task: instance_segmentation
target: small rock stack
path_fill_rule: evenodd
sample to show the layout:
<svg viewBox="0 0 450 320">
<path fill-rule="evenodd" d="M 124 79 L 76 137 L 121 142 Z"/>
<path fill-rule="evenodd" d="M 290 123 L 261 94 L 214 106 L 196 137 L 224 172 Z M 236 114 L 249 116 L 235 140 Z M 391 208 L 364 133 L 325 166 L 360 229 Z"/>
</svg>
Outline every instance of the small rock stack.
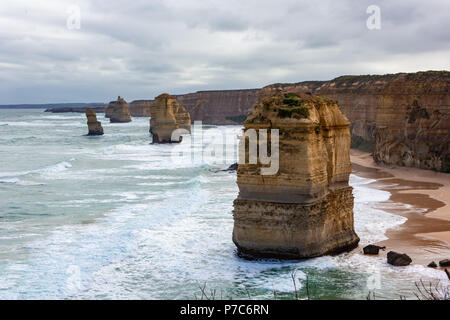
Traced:
<svg viewBox="0 0 450 320">
<path fill-rule="evenodd" d="M 88 129 L 89 131 L 88 135 L 102 135 L 104 134 L 103 129 L 101 125 L 101 122 L 97 121 L 96 113 L 91 109 L 87 108 L 85 112 L 86 113 Z"/>
<path fill-rule="evenodd" d="M 175 98 L 170 95 L 165 93 L 156 97 L 151 109 L 150 132 L 153 136 L 153 143 L 177 143 L 181 142 L 181 135 L 174 140 L 172 140 L 172 133 L 178 129 L 184 129 L 189 133 L 191 129 L 191 121 L 189 113 L 185 109 Z"/>
<path fill-rule="evenodd" d="M 131 122 L 131 116 L 127 104 L 125 100 L 119 96 L 118 97 L 117 101 L 111 101 L 105 111 L 105 116 L 106 118 L 110 118 L 110 122 L 113 123 L 124 123 Z"/>
</svg>

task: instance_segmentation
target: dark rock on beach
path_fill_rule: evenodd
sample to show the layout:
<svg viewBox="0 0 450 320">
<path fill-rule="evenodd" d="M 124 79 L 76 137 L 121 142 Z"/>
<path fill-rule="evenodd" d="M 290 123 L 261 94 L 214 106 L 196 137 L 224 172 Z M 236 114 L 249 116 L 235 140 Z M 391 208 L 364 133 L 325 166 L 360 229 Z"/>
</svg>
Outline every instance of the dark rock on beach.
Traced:
<svg viewBox="0 0 450 320">
<path fill-rule="evenodd" d="M 437 264 L 433 261 L 431 262 L 427 265 L 427 266 L 431 268 L 436 268 L 437 266 Z"/>
<path fill-rule="evenodd" d="M 450 259 L 446 259 L 439 261 L 440 268 L 441 267 L 450 267 Z"/>
<path fill-rule="evenodd" d="M 235 163 L 231 165 L 230 165 L 227 169 L 223 170 L 220 171 L 232 172 L 236 171 L 238 167 L 238 163 Z"/>
<path fill-rule="evenodd" d="M 379 246 L 370 244 L 363 248 L 363 250 L 364 254 L 369 255 L 378 255 L 379 253 L 379 249 L 384 250 L 387 248 L 384 246 Z"/>
<path fill-rule="evenodd" d="M 406 254 L 401 254 L 393 251 L 389 251 L 387 255 L 387 262 L 392 265 L 397 266 L 405 266 L 409 265 L 412 261 L 410 257 Z"/>
</svg>

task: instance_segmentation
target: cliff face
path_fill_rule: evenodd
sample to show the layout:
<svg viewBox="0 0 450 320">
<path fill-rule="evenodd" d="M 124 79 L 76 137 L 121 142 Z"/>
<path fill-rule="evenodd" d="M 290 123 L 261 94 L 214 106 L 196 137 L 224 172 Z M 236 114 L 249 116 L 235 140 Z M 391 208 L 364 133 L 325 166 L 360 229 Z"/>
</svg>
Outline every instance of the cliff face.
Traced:
<svg viewBox="0 0 450 320">
<path fill-rule="evenodd" d="M 101 122 L 97 121 L 96 112 L 88 108 L 85 111 L 87 119 L 88 131 L 89 129 L 88 135 L 102 135 L 104 134 L 103 129 L 101 125 Z"/>
<path fill-rule="evenodd" d="M 253 129 L 279 129 L 279 171 L 273 175 L 261 175 L 262 163 L 252 164 L 239 164 L 237 172 L 237 181 L 240 193 L 234 203 L 234 221 L 233 240 L 241 252 L 259 256 L 297 258 L 304 258 L 339 252 L 354 248 L 359 240 L 353 229 L 353 203 L 352 188 L 348 186 L 348 180 L 351 169 L 349 154 L 350 146 L 350 135 L 349 122 L 339 109 L 338 105 L 330 100 L 299 93 L 281 92 L 264 97 L 255 107 L 244 123 L 244 134 Z M 249 158 L 249 146 L 245 145 L 246 157 Z"/>
<path fill-rule="evenodd" d="M 191 120 L 189 114 L 179 102 L 175 98 L 168 94 L 162 94 L 157 97 L 153 103 L 151 108 L 150 131 L 153 136 L 153 143 L 172 143 L 181 142 L 181 137 L 176 140 L 172 140 L 172 134 L 175 129 L 184 129 L 190 132 L 191 126 Z"/>
<path fill-rule="evenodd" d="M 105 117 L 110 118 L 110 122 L 113 123 L 122 123 L 131 122 L 131 116 L 127 104 L 124 99 L 119 96 L 117 100 L 118 101 L 113 101 L 109 103 L 108 107 L 105 110 Z"/>
<path fill-rule="evenodd" d="M 262 90 L 263 94 L 284 90 L 293 90 L 310 91 L 317 95 L 329 98 L 337 101 L 341 109 L 351 122 L 352 145 L 356 147 L 361 146 L 366 149 L 372 149 L 374 153 L 374 159 L 378 162 L 450 172 L 450 155 L 449 151 L 450 135 L 450 72 L 431 72 L 403 73 L 390 75 L 376 76 L 343 76 L 330 81 L 322 82 L 304 82 L 293 84 L 277 84 L 266 87 Z"/>
<path fill-rule="evenodd" d="M 131 116 L 136 117 L 150 117 L 150 109 L 153 102 L 153 100 L 135 100 L 130 103 L 128 107 L 130 111 Z"/>
<path fill-rule="evenodd" d="M 200 120 L 205 124 L 237 124 L 242 123 L 255 103 L 259 93 L 259 89 L 249 89 L 247 90 L 233 90 L 211 91 L 203 91 L 182 95 L 177 95 L 176 98 L 186 109 L 190 113 L 192 121 Z"/>
</svg>

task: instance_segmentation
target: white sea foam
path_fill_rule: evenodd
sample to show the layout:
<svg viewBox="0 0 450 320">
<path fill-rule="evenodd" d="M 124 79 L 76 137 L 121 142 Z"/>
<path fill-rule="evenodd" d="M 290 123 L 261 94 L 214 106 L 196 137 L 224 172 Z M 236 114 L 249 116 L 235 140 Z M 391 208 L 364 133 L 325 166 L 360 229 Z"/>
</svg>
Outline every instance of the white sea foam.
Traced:
<svg viewBox="0 0 450 320">
<path fill-rule="evenodd" d="M 45 184 L 41 182 L 37 182 L 27 181 L 16 178 L 11 178 L 9 179 L 0 179 L 0 183 L 8 184 L 12 184 L 26 186 L 40 186 L 45 185 Z"/>
<path fill-rule="evenodd" d="M 0 179 L 5 183 L 28 183 L 21 180 L 17 177 L 19 177 L 31 174 L 39 174 L 46 177 L 51 177 L 53 174 L 61 172 L 68 169 L 72 167 L 70 163 L 66 161 L 62 161 L 53 165 L 46 166 L 38 169 L 26 171 L 14 172 L 0 172 Z M 15 178 L 8 178 L 13 177 Z M 33 182 L 28 182 L 31 183 Z"/>
<path fill-rule="evenodd" d="M 44 167 L 36 170 L 30 171 L 30 173 L 37 173 L 42 175 L 43 176 L 48 178 L 54 176 L 54 174 L 56 174 L 66 170 L 70 168 L 72 168 L 72 166 L 69 162 L 63 161 L 56 164 Z"/>
</svg>

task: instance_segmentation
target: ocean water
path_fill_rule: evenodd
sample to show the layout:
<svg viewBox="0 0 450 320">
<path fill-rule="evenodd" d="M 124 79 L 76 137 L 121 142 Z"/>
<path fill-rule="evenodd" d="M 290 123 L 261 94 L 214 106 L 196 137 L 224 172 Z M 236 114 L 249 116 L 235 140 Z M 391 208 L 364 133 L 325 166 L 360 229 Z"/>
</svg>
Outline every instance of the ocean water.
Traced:
<svg viewBox="0 0 450 320">
<path fill-rule="evenodd" d="M 187 161 L 174 158 L 174 149 L 186 153 L 190 150 L 189 136 L 179 145 L 151 145 L 148 118 L 135 118 L 128 124 L 111 124 L 98 113 L 106 134 L 100 137 L 86 137 L 87 128 L 84 113 L 51 114 L 38 110 L 0 110 L 0 299 L 194 299 L 202 297 L 200 286 L 216 298 L 237 299 L 256 298 L 273 299 L 275 290 L 278 298 L 292 298 L 294 290 L 292 274 L 302 297 L 308 281 L 312 298 L 345 299 L 365 299 L 369 291 L 376 293 L 377 298 L 397 299 L 401 295 L 413 298 L 414 281 L 444 279 L 445 273 L 416 265 L 400 268 L 389 266 L 383 258 L 363 256 L 360 248 L 349 253 L 300 261 L 258 260 L 249 261 L 238 257 L 232 240 L 232 204 L 238 192 L 235 173 L 216 172 L 235 162 L 236 154 L 228 153 L 215 165 L 200 156 L 205 147 L 211 144 L 219 149 L 226 145 L 231 151 L 235 147 L 239 126 L 204 127 L 201 132 L 227 132 L 227 139 L 206 139 L 194 142 L 194 156 Z M 365 187 L 371 180 L 351 175 L 355 199 L 355 227 L 363 245 L 385 239 L 386 230 L 404 223 L 405 218 L 374 209 L 374 204 L 389 199 L 389 193 Z"/>
</svg>

